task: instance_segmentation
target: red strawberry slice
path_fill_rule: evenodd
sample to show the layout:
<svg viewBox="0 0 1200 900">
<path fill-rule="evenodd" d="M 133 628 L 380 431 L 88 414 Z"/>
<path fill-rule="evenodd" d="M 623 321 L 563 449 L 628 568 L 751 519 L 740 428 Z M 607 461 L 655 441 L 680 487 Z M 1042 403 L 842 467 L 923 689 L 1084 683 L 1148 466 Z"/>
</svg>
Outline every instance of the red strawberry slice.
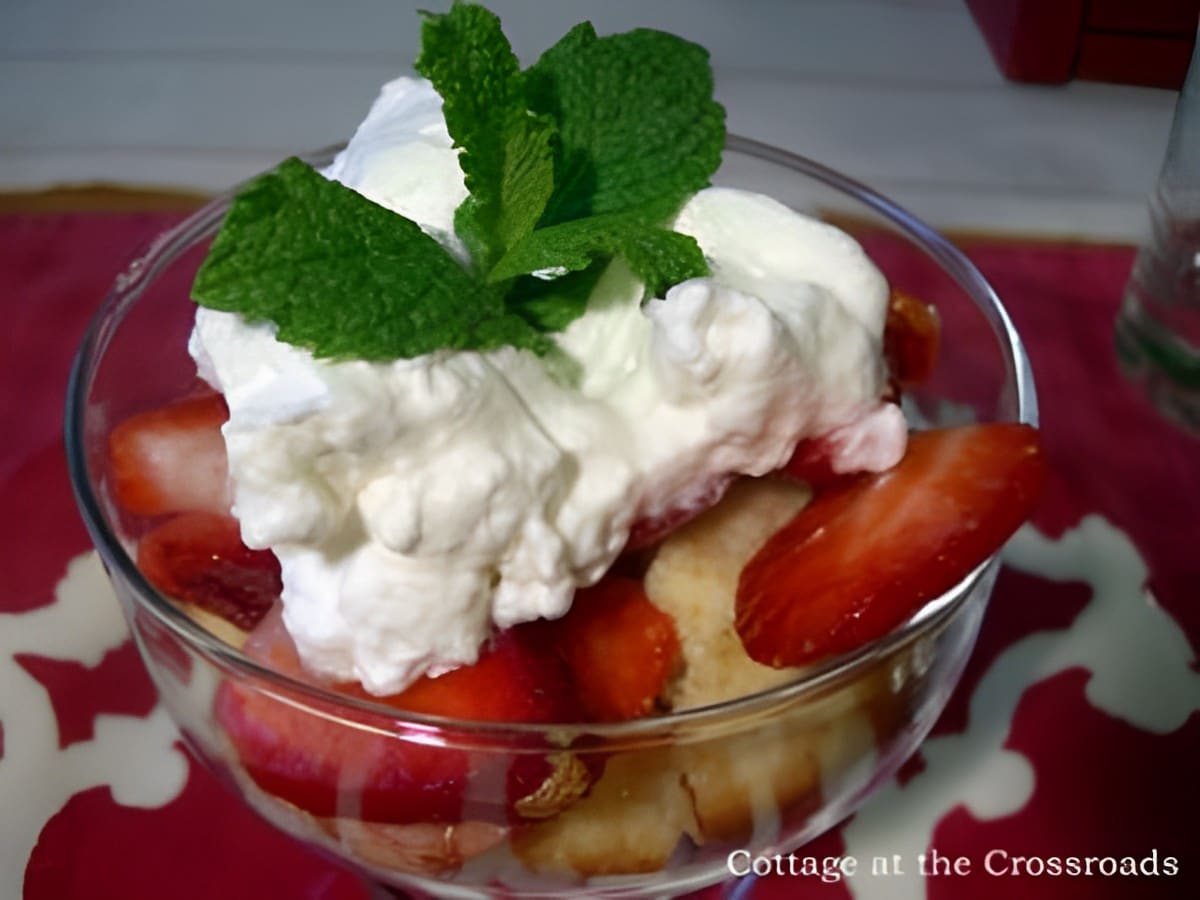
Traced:
<svg viewBox="0 0 1200 900">
<path fill-rule="evenodd" d="M 940 343 L 940 320 L 934 307 L 904 292 L 892 290 L 884 331 L 884 353 L 892 378 L 901 387 L 909 387 L 923 383 L 931 377 L 936 365 Z"/>
<path fill-rule="evenodd" d="M 741 573 L 736 603 L 736 628 L 750 657 L 776 667 L 799 665 L 853 649 L 888 632 L 929 600 L 949 589 L 1000 547 L 1030 513 L 1044 478 L 1045 466 L 1036 429 L 1018 424 L 987 424 L 912 434 L 905 458 L 889 472 L 859 478 L 820 495 L 762 547 Z"/>
<path fill-rule="evenodd" d="M 571 608 L 563 618 L 549 623 L 535 623 L 547 633 L 543 640 L 558 648 L 574 677 L 584 709 L 590 719 L 601 721 L 618 721 L 645 716 L 654 710 L 656 701 L 679 663 L 681 650 L 673 619 L 649 601 L 640 582 L 633 579 L 609 575 L 595 585 L 577 592 Z"/>
<path fill-rule="evenodd" d="M 228 410 L 221 395 L 210 394 L 185 400 L 131 417 L 116 427 L 109 437 L 109 456 L 113 495 L 117 503 L 128 513 L 148 516 L 192 510 L 227 512 L 231 504 L 225 447 L 220 428 L 228 418 Z"/>
<path fill-rule="evenodd" d="M 193 604 L 222 617 L 243 630 L 250 630 L 263 618 L 280 595 L 282 587 L 279 562 L 269 550 L 251 550 L 242 543 L 238 522 L 228 515 L 206 512 L 188 512 L 167 520 L 147 533 L 138 544 L 137 564 L 147 579 L 161 592 L 180 601 Z"/>
<path fill-rule="evenodd" d="M 467 818 L 503 823 L 514 816 L 513 809 L 557 773 L 560 754 L 515 754 L 481 748 L 479 736 L 428 729 L 405 729 L 389 717 L 338 708 L 312 714 L 281 699 L 278 687 L 265 694 L 249 682 L 224 682 L 216 700 L 216 712 L 249 774 L 260 787 L 318 816 L 351 815 L 362 820 L 395 823 L 460 821 Z M 461 667 L 437 678 L 422 678 L 403 693 L 384 698 L 369 696 L 357 685 L 336 685 L 335 690 L 348 696 L 382 703 L 400 710 L 480 721 L 533 723 L 576 720 L 579 716 L 569 677 L 556 655 L 515 629 L 497 635 L 474 665 Z M 272 612 L 249 637 L 245 650 L 253 658 L 278 672 L 309 681 L 278 612 Z M 455 738 L 475 745 L 473 750 L 453 748 Z M 388 735 L 410 735 L 416 741 L 403 741 Z"/>
</svg>

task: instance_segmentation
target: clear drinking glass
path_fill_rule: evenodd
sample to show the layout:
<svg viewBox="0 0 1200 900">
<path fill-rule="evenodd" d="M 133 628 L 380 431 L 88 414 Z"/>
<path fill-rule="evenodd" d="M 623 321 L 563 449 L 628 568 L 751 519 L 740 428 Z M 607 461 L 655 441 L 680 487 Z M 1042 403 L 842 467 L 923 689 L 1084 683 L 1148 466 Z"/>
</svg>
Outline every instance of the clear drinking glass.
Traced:
<svg viewBox="0 0 1200 900">
<path fill-rule="evenodd" d="M 1140 247 L 1115 325 L 1116 350 L 1123 369 L 1130 378 L 1141 384 L 1160 411 L 1196 434 L 1200 434 L 1200 43 L 1198 39 L 1185 84 L 1177 102 L 1165 160 L 1149 204 L 1151 234 Z"/>
<path fill-rule="evenodd" d="M 502 725 L 409 714 L 302 683 L 254 662 L 152 587 L 133 562 L 134 535 L 111 497 L 105 449 L 111 428 L 130 414 L 165 403 L 189 390 L 196 376 L 185 345 L 193 314 L 187 288 L 230 201 L 227 194 L 159 238 L 125 270 L 97 313 L 78 354 L 69 390 L 66 425 L 70 470 L 80 508 L 115 587 L 147 667 L 192 753 L 269 822 L 351 864 L 376 884 L 435 896 L 663 896 L 728 879 L 727 859 L 734 849 L 762 855 L 793 850 L 850 814 L 913 753 L 944 707 L 974 643 L 997 569 L 993 558 L 884 639 L 811 668 L 792 684 L 704 708 L 617 724 Z M 976 269 L 945 240 L 882 197 L 819 164 L 749 140 L 731 137 L 717 183 L 762 190 L 799 209 L 828 216 L 856 234 L 896 285 L 936 303 L 943 321 L 943 354 L 929 385 L 907 397 L 912 415 L 931 422 L 969 419 L 1037 422 L 1036 402 L 1028 360 L 1000 301 Z M 244 764 L 227 726 L 240 703 L 262 717 L 285 716 L 295 734 L 320 734 L 332 744 L 368 748 L 338 772 L 333 806 L 303 808 Z M 364 785 L 364 770 L 406 759 L 415 750 L 459 767 L 465 782 L 464 812 L 460 822 L 387 821 L 375 814 Z M 566 798 L 550 796 L 514 812 L 510 799 L 515 774 L 547 771 Z M 309 158 L 317 166 L 329 162 L 331 150 Z M 580 779 L 591 791 L 578 798 Z"/>
</svg>

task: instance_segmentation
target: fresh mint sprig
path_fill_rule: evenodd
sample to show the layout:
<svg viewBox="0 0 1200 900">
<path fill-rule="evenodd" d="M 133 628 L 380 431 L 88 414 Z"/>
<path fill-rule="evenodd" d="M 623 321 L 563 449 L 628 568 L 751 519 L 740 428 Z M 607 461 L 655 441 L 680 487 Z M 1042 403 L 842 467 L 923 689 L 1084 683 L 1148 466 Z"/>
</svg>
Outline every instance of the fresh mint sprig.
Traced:
<svg viewBox="0 0 1200 900">
<path fill-rule="evenodd" d="M 278 339 L 310 349 L 316 357 L 381 361 L 413 357 L 441 348 L 487 350 L 510 344 L 544 353 L 550 342 L 539 330 L 508 309 L 501 295 L 471 276 L 450 253 L 412 221 L 364 199 L 361 195 L 324 177 L 294 157 L 249 184 L 236 198 L 193 284 L 192 297 L 205 307 L 239 313 L 249 320 L 275 322 Z"/>
<path fill-rule="evenodd" d="M 706 186 L 720 162 L 725 136 L 724 109 L 712 100 L 713 78 L 706 50 L 671 34 L 645 29 L 599 38 L 589 22 L 576 26 L 524 74 L 526 99 L 532 112 L 551 117 L 557 123 L 559 136 L 554 191 L 541 224 L 550 225 L 595 215 L 644 210 L 662 224 L 661 211 L 673 212 L 689 195 Z"/>
<path fill-rule="evenodd" d="M 441 94 L 446 124 L 459 154 L 468 196 L 455 214 L 455 229 L 472 259 L 467 269 L 409 219 L 378 206 L 293 159 L 255 181 L 237 196 L 192 289 L 197 303 L 275 323 L 279 339 L 308 348 L 319 358 L 385 360 L 415 356 L 441 349 L 489 350 L 506 344 L 544 354 L 554 346 L 546 334 L 564 328 L 583 311 L 599 272 L 614 258 L 623 258 L 653 296 L 709 270 L 695 240 L 664 228 L 689 195 L 707 185 L 720 160 L 724 137 L 724 110 L 712 100 L 712 77 L 705 50 L 672 35 L 642 29 L 601 39 L 587 22 L 575 28 L 523 73 L 494 14 L 473 4 L 457 3 L 445 15 L 426 14 L 417 68 Z M 566 273 L 547 281 L 545 271 Z"/>
<path fill-rule="evenodd" d="M 531 115 L 521 89 L 520 67 L 495 15 L 480 6 L 457 5 L 446 15 L 427 14 L 422 29 L 422 50 L 414 66 L 441 94 L 447 129 L 461 151 L 459 158 L 469 196 L 456 213 L 455 228 L 481 271 L 485 272 L 537 224 L 554 188 L 553 142 L 557 130 L 551 117 Z"/>
</svg>

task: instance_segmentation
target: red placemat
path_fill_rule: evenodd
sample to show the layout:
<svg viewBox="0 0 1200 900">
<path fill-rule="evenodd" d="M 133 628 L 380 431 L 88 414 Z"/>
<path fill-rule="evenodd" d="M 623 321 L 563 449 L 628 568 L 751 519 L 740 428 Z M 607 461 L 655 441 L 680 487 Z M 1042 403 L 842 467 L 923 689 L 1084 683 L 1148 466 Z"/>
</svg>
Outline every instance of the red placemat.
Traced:
<svg viewBox="0 0 1200 900">
<path fill-rule="evenodd" d="M 1200 678 L 1195 660 L 1200 638 L 1200 442 L 1163 423 L 1116 371 L 1109 329 L 1133 257 L 1129 248 L 976 241 L 967 250 L 1005 300 L 1035 362 L 1046 443 L 1055 473 L 1034 524 L 1015 538 L 964 681 L 919 756 L 859 815 L 797 856 L 854 856 L 857 874 L 840 882 L 796 873 L 730 882 L 758 897 L 871 898 L 1179 898 L 1200 896 L 1200 778 Z M 0 406 L 6 439 L 0 443 L 1 551 L 6 579 L 0 606 L 0 898 L 154 898 L 367 897 L 355 877 L 263 824 L 181 752 L 111 602 L 70 495 L 61 446 L 61 412 L 70 358 L 92 311 L 132 250 L 179 217 L 173 214 L 0 216 Z M 1102 875 L 1054 875 L 1091 856 Z M 921 855 L 941 874 L 920 877 Z"/>
</svg>

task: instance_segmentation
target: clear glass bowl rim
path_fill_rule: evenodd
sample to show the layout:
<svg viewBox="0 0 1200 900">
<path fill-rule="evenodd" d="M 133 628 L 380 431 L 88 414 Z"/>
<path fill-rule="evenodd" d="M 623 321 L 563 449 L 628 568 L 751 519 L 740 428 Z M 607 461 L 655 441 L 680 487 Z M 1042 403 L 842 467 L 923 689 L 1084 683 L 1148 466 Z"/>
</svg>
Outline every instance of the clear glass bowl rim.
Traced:
<svg viewBox="0 0 1200 900">
<path fill-rule="evenodd" d="M 625 739 L 641 743 L 683 728 L 705 728 L 744 718 L 754 718 L 822 691 L 923 637 L 940 632 L 961 609 L 995 557 L 984 561 L 955 587 L 924 605 L 911 619 L 884 637 L 809 668 L 800 679 L 768 690 L 693 709 L 618 723 L 501 723 L 464 720 L 405 712 L 381 703 L 363 701 L 298 680 L 261 665 L 214 636 L 148 583 L 107 523 L 89 475 L 83 441 L 83 424 L 92 377 L 114 331 L 145 285 L 181 251 L 216 228 L 238 187 L 233 187 L 152 240 L 122 271 L 89 323 L 72 365 L 66 398 L 64 434 L 70 480 L 83 520 L 111 578 L 124 579 L 138 604 L 175 637 L 223 669 L 270 685 L 328 710 L 331 706 L 383 718 L 416 732 L 474 733 L 491 744 L 510 736 L 515 743 L 526 743 L 531 736 L 551 736 L 554 744 L 581 736 L 603 740 L 608 747 Z M 1016 422 L 1038 425 L 1037 399 L 1031 366 L 1020 337 L 995 291 L 970 260 L 944 237 L 904 209 L 868 187 L 825 166 L 794 153 L 744 137 L 729 134 L 725 149 L 784 167 L 853 198 L 886 219 L 943 269 L 974 303 L 989 322 L 1008 368 L 1005 388 L 1015 391 Z M 314 166 L 326 165 L 343 145 L 335 145 L 300 156 Z"/>
</svg>

